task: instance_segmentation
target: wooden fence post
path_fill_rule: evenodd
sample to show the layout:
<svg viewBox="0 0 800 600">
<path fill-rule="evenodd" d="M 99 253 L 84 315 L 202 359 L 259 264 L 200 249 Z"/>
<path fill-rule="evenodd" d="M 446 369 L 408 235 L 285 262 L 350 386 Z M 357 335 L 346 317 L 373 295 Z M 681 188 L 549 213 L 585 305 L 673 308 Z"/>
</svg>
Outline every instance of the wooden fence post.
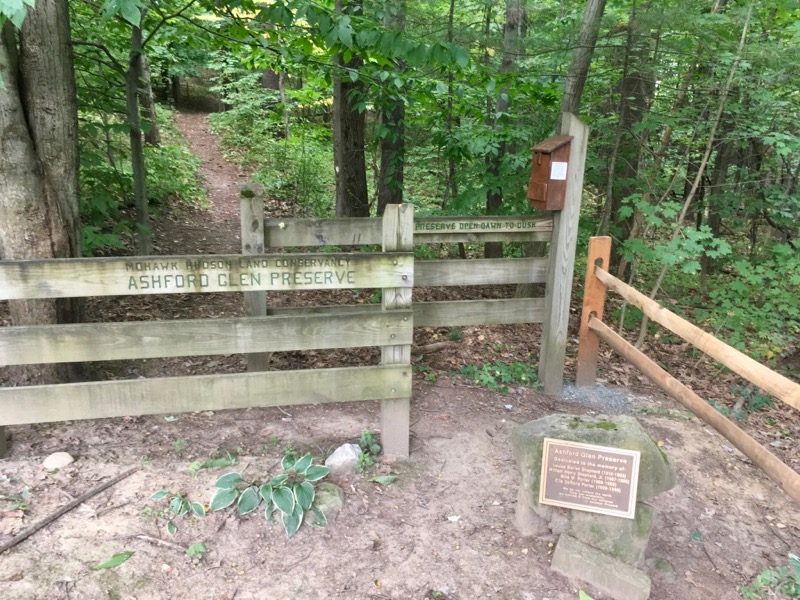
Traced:
<svg viewBox="0 0 800 600">
<path fill-rule="evenodd" d="M 265 253 L 264 215 L 264 198 L 261 190 L 249 185 L 245 185 L 240 188 L 241 247 L 243 255 L 257 255 Z M 256 291 L 252 292 L 243 292 L 245 315 L 249 317 L 262 317 L 267 315 L 267 296 L 265 291 Z M 269 369 L 270 353 L 246 354 L 248 371 L 265 371 Z"/>
<path fill-rule="evenodd" d="M 591 237 L 589 245 L 583 303 L 580 323 L 579 342 L 577 360 L 576 386 L 581 387 L 593 386 L 595 382 L 600 338 L 588 327 L 589 318 L 593 316 L 597 319 L 602 321 L 606 294 L 606 286 L 595 276 L 595 265 L 607 269 L 610 261 L 611 243 L 611 237 L 604 237 Z"/>
<path fill-rule="evenodd" d="M 563 113 L 560 135 L 573 136 L 570 153 L 565 205 L 563 211 L 554 211 L 553 233 L 550 249 L 545 305 L 545 316 L 543 324 L 539 369 L 539 378 L 543 385 L 543 393 L 558 395 L 562 390 L 569 314 L 575 257 L 588 135 L 588 127 L 571 113 Z"/>
<path fill-rule="evenodd" d="M 399 399 L 385 399 L 381 401 L 381 438 L 384 454 L 389 457 L 404 458 L 409 457 L 410 427 L 410 397 Z M 386 206 L 383 218 L 382 236 L 384 252 L 413 251 L 413 204 L 390 204 Z M 382 310 L 410 309 L 412 305 L 412 287 L 403 288 L 383 288 L 382 293 Z M 411 345 L 381 346 L 381 365 L 399 364 L 408 365 L 410 373 Z M 413 327 L 413 322 L 408 325 Z"/>
</svg>

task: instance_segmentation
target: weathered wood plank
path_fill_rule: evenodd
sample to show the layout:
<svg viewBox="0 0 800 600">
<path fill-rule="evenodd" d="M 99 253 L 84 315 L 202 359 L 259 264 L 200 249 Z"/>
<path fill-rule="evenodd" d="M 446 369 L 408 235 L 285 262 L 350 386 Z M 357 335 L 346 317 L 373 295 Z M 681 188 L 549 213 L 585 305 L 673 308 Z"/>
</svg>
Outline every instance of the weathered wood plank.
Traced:
<svg viewBox="0 0 800 600">
<path fill-rule="evenodd" d="M 576 386 L 581 387 L 591 386 L 595 385 L 599 347 L 599 338 L 588 326 L 589 319 L 593 316 L 602 322 L 606 295 L 606 287 L 595 275 L 595 266 L 608 268 L 610 259 L 611 245 L 611 237 L 591 237 L 589 245 L 583 303 L 581 315 L 576 373 Z"/>
<path fill-rule="evenodd" d="M 125 416 L 256 407 L 279 406 L 410 397 L 411 391 L 411 369 L 404 365 L 293 371 L 275 371 L 255 373 L 164 378 L 9 388 L 0 388 L 0 425 L 10 425 Z"/>
<path fill-rule="evenodd" d="M 264 254 L 264 197 L 260 190 L 255 190 L 250 186 L 243 186 L 240 190 L 240 215 L 242 255 L 249 256 Z M 245 315 L 251 317 L 262 317 L 267 315 L 267 296 L 265 291 L 243 292 Z M 257 354 L 248 354 L 246 358 L 248 371 L 265 371 L 269 369 L 270 353 L 259 353 Z"/>
<path fill-rule="evenodd" d="M 373 287 L 413 287 L 413 254 L 364 253 L 360 254 L 278 254 L 253 256 L 227 255 L 101 258 L 12 261 L 0 261 L 0 300 L 9 299 L 184 293 L 368 288 Z"/>
<path fill-rule="evenodd" d="M 381 401 L 381 433 L 382 451 L 387 457 L 408 458 L 410 449 L 410 405 L 411 393 L 405 398 L 386 398 Z M 391 204 L 386 206 L 383 217 L 382 236 L 382 244 L 384 252 L 413 251 L 413 238 L 414 206 L 409 204 Z M 410 309 L 412 305 L 412 288 L 393 287 L 382 289 L 382 307 L 384 312 L 389 313 Z M 411 350 L 411 342 L 381 347 L 381 365 L 402 365 L 410 370 Z"/>
<path fill-rule="evenodd" d="M 336 314 L 335 319 L 329 314 L 147 322 L 100 323 L 14 327 L 0 328 L 0 365 L 7 365 L 156 358 L 160 357 L 269 352 L 408 344 L 412 342 L 412 311 L 396 311 L 391 313 L 370 312 Z"/>
<path fill-rule="evenodd" d="M 550 246 L 550 262 L 548 267 L 546 296 L 539 369 L 539 378 L 542 382 L 544 392 L 548 394 L 560 394 L 563 388 L 564 364 L 566 352 L 567 335 L 574 266 L 588 136 L 588 127 L 572 114 L 563 112 L 561 134 L 573 136 L 570 151 L 565 206 L 562 211 L 554 211 L 554 225 L 553 236 Z"/>
<path fill-rule="evenodd" d="M 548 258 L 535 258 L 499 259 L 443 260 L 417 261 L 415 265 L 415 287 L 511 284 L 522 283 L 542 283 L 546 281 L 548 265 Z"/>
<path fill-rule="evenodd" d="M 429 302 L 413 302 L 413 327 L 463 326 L 529 323 L 541 323 L 544 318 L 544 298 L 513 298 L 511 299 L 493 299 Z M 276 315 L 307 315 L 323 313 L 335 316 L 352 312 L 361 313 L 373 313 L 382 311 L 382 306 L 375 304 L 362 305 L 293 307 L 276 307 L 270 310 Z"/>
<path fill-rule="evenodd" d="M 514 298 L 507 299 L 473 300 L 433 302 L 415 302 L 413 306 L 414 320 L 414 327 L 448 327 L 528 323 L 542 323 L 544 316 L 544 298 Z"/>
<path fill-rule="evenodd" d="M 376 245 L 382 243 L 382 226 L 380 218 L 289 219 L 269 218 L 265 220 L 265 243 L 267 247 L 300 247 L 331 246 Z"/>
<path fill-rule="evenodd" d="M 549 241 L 552 234 L 553 219 L 523 216 L 519 217 L 416 217 L 414 223 L 414 243 L 440 243 L 506 241 Z M 380 218 L 296 219 L 284 219 L 270 218 L 265 220 L 265 243 L 267 247 L 295 247 L 367 245 L 382 243 Z"/>
</svg>

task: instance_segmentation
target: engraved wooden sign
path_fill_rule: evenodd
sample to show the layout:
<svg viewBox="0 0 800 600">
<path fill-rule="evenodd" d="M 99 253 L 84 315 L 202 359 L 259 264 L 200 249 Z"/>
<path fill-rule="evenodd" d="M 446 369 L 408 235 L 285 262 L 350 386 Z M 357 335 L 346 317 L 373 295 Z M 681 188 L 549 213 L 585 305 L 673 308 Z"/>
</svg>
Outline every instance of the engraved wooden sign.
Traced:
<svg viewBox="0 0 800 600">
<path fill-rule="evenodd" d="M 549 438 L 545 438 L 544 443 L 539 499 L 539 503 L 608 515 L 634 519 L 635 511 L 640 455 L 639 451 L 614 448 Z"/>
</svg>

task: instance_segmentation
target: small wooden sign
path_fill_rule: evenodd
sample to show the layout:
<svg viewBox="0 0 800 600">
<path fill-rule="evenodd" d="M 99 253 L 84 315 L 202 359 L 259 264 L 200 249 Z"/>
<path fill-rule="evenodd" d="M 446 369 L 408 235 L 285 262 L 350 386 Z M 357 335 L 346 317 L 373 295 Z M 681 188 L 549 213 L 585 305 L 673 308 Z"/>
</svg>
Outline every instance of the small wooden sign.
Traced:
<svg viewBox="0 0 800 600">
<path fill-rule="evenodd" d="M 635 513 L 640 453 L 636 451 L 548 438 L 544 438 L 544 444 L 539 499 L 539 503 L 608 515 L 634 519 Z"/>
</svg>

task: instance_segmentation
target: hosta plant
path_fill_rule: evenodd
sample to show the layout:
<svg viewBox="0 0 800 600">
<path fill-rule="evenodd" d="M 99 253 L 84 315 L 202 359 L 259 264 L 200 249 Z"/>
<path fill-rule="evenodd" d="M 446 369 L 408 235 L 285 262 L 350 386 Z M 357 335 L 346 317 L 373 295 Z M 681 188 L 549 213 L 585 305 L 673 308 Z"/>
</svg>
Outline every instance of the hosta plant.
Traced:
<svg viewBox="0 0 800 600">
<path fill-rule="evenodd" d="M 264 503 L 264 515 L 270 521 L 274 521 L 276 510 L 280 515 L 281 521 L 288 537 L 292 537 L 306 518 L 312 526 L 323 528 L 328 524 L 324 514 L 313 505 L 316 493 L 315 484 L 331 472 L 328 467 L 313 464 L 312 454 L 306 454 L 297 460 L 293 453 L 287 453 L 280 462 L 284 472 L 265 481 L 245 481 L 238 472 L 231 472 L 219 478 L 215 484 L 216 491 L 210 503 L 210 511 L 222 510 L 235 504 L 238 515 L 245 515 L 257 510 Z"/>
</svg>

